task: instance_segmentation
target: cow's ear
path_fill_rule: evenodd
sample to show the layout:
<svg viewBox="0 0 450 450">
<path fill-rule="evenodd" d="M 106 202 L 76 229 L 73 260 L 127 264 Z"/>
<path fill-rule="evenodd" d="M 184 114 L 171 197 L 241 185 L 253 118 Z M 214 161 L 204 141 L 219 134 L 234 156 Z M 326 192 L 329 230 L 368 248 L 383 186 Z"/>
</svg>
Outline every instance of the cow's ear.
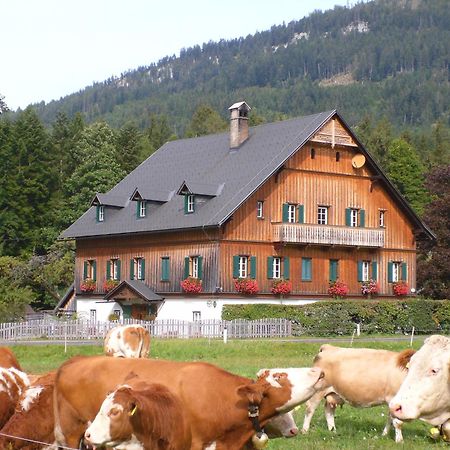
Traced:
<svg viewBox="0 0 450 450">
<path fill-rule="evenodd" d="M 259 405 L 263 398 L 264 394 L 266 390 L 266 383 L 262 384 L 260 383 L 254 383 L 252 384 L 244 385 L 237 388 L 237 392 L 239 396 L 246 398 L 248 402 L 254 404 Z"/>
<path fill-rule="evenodd" d="M 416 350 L 410 349 L 406 349 L 398 354 L 397 359 L 397 366 L 405 370 L 409 368 L 409 363 L 411 358 L 414 354 Z"/>
</svg>

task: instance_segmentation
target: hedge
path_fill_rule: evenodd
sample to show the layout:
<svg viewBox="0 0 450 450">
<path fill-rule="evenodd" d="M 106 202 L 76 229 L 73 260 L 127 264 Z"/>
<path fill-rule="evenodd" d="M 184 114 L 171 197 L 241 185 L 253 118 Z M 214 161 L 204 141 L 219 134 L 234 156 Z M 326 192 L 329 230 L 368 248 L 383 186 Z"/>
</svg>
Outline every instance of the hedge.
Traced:
<svg viewBox="0 0 450 450">
<path fill-rule="evenodd" d="M 297 336 L 302 335 L 322 336 L 345 335 L 353 334 L 357 323 L 361 324 L 361 332 L 368 334 L 393 334 L 397 333 L 410 334 L 414 326 L 416 334 L 446 333 L 450 331 L 450 300 L 407 299 L 391 301 L 353 301 L 349 300 L 337 301 L 320 301 L 300 306 L 256 304 L 230 305 L 225 305 L 222 314 L 222 319 L 227 320 L 240 319 L 255 320 L 265 318 L 285 318 L 291 320 L 293 324 L 293 335 Z"/>
</svg>

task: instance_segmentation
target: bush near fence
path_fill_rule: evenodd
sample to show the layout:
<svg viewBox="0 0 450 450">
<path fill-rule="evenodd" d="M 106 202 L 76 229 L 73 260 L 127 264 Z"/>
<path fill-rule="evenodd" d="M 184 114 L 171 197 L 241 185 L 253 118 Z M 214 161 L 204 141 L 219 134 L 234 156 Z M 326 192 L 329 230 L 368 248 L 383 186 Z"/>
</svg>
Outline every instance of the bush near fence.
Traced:
<svg viewBox="0 0 450 450">
<path fill-rule="evenodd" d="M 352 334 L 357 324 L 361 324 L 361 332 L 368 334 L 410 334 L 413 327 L 416 334 L 450 333 L 450 300 L 405 299 L 403 300 L 381 301 L 373 300 L 353 301 L 349 300 L 337 301 L 321 301 L 301 306 L 281 305 L 250 304 L 240 305 L 225 305 L 221 316 L 225 320 L 241 319 L 254 320 L 265 318 L 285 318 L 293 321 L 292 332 L 294 336 L 306 335 L 321 336 L 347 335 Z"/>
</svg>

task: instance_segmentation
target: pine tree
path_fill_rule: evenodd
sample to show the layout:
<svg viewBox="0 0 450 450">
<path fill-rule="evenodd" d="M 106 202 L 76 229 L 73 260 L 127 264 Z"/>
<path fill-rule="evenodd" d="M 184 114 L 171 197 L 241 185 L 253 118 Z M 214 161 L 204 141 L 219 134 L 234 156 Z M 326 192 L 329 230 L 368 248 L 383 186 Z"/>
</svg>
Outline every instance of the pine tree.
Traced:
<svg viewBox="0 0 450 450">
<path fill-rule="evenodd" d="M 220 114 L 208 105 L 200 105 L 195 111 L 190 124 L 186 132 L 186 137 L 194 137 L 211 134 L 218 133 L 225 130 L 229 124 L 220 116 Z"/>
</svg>

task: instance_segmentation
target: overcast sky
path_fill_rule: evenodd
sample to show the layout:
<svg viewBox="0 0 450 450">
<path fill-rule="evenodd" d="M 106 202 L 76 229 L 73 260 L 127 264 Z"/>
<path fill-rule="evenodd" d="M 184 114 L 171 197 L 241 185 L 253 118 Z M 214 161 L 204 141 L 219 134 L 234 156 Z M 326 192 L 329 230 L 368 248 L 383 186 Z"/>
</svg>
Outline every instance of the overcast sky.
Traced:
<svg viewBox="0 0 450 450">
<path fill-rule="evenodd" d="M 206 42 L 239 37 L 268 29 L 272 26 L 300 19 L 317 9 L 326 10 L 338 5 L 348 6 L 356 2 L 346 0 L 130 0 L 0 0 L 0 20 L 2 31 L 0 46 L 0 92 L 11 109 L 24 108 L 31 103 L 56 99 L 75 92 L 97 81 L 103 81 L 111 76 L 155 62 L 167 55 L 178 55 L 181 48 Z"/>
</svg>

